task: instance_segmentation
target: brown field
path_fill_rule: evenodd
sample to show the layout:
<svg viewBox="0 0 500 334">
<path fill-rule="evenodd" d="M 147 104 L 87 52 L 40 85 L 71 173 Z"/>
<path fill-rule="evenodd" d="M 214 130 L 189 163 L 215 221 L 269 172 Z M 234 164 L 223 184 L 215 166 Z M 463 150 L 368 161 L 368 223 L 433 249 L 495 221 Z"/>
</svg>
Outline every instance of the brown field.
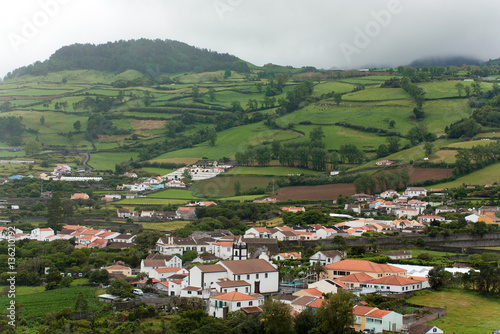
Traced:
<svg viewBox="0 0 500 334">
<path fill-rule="evenodd" d="M 149 130 L 159 128 L 163 126 L 166 122 L 167 121 L 157 120 L 140 120 L 132 119 L 131 122 L 132 126 L 134 130 Z"/>
<path fill-rule="evenodd" d="M 289 199 L 323 200 L 336 199 L 339 195 L 348 196 L 355 194 L 355 189 L 354 184 L 327 184 L 329 185 L 307 186 L 286 187 L 277 189 L 278 195 L 274 196 L 279 201 L 285 201 Z"/>
</svg>

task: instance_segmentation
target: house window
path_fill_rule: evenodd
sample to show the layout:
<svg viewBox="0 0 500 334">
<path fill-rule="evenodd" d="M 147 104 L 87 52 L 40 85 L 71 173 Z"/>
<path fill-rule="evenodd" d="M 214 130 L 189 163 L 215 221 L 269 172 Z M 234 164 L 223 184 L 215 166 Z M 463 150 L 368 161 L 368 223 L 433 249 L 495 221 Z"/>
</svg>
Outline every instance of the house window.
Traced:
<svg viewBox="0 0 500 334">
<path fill-rule="evenodd" d="M 200 291 L 198 291 L 197 294 L 200 295 L 203 293 Z"/>
<path fill-rule="evenodd" d="M 238 288 L 235 288 L 235 292 L 238 292 Z"/>
<path fill-rule="evenodd" d="M 241 275 L 238 275 L 238 280 L 241 280 Z"/>
<path fill-rule="evenodd" d="M 247 279 L 250 279 L 250 275 L 247 275 Z"/>
<path fill-rule="evenodd" d="M 268 278 L 268 274 L 266 272 L 265 274 L 265 278 Z"/>
<path fill-rule="evenodd" d="M 249 306 L 252 306 L 253 304 L 253 302 L 251 300 L 249 303 Z"/>
<path fill-rule="evenodd" d="M 249 292 L 249 288 L 247 286 L 245 289 L 246 294 L 247 293 Z"/>
<path fill-rule="evenodd" d="M 259 279 L 259 274 L 256 274 L 256 279 Z"/>
<path fill-rule="evenodd" d="M 241 307 L 241 302 L 238 302 L 237 305 L 237 307 Z"/>
<path fill-rule="evenodd" d="M 191 291 L 186 292 L 190 295 L 191 293 Z"/>
</svg>

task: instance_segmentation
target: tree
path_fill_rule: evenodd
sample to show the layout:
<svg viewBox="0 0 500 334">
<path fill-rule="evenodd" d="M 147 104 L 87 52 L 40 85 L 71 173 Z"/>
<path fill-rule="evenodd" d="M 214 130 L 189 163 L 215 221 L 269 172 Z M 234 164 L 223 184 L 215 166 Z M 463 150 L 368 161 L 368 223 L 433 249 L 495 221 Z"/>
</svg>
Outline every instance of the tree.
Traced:
<svg viewBox="0 0 500 334">
<path fill-rule="evenodd" d="M 45 277 L 46 289 L 47 290 L 55 289 L 62 279 L 61 273 L 55 268 L 50 268 L 49 274 Z"/>
<path fill-rule="evenodd" d="M 137 248 L 143 251 L 147 252 L 155 248 L 156 242 L 160 239 L 158 238 L 166 236 L 165 235 L 165 234 L 158 231 L 144 231 L 137 234 L 134 240 L 134 244 L 135 243 Z"/>
<path fill-rule="evenodd" d="M 241 184 L 239 180 L 236 180 L 235 184 L 234 182 L 234 188 L 235 196 L 237 196 L 241 195 Z"/>
<path fill-rule="evenodd" d="M 268 296 L 263 303 L 261 317 L 264 327 L 265 333 L 270 334 L 281 334 L 279 333 L 287 334 L 291 333 L 293 329 L 293 318 L 290 311 L 290 306 L 279 301 L 275 300 Z"/>
<path fill-rule="evenodd" d="M 326 273 L 325 268 L 320 262 L 315 262 L 313 266 L 311 268 L 312 272 L 316 275 L 317 282 L 318 281 L 321 279 L 320 276 L 323 272 L 323 274 Z M 341 239 L 345 241 L 343 238 Z"/>
<path fill-rule="evenodd" d="M 101 269 L 99 270 L 95 270 L 91 272 L 88 274 L 89 282 L 94 283 L 99 283 L 104 284 L 108 283 L 109 279 L 109 272 L 105 269 Z"/>
<path fill-rule="evenodd" d="M 29 140 L 25 145 L 23 149 L 24 149 L 26 156 L 31 156 L 39 153 L 41 149 L 40 150 L 40 145 L 34 140 Z"/>
<path fill-rule="evenodd" d="M 478 81 L 474 81 L 471 85 L 471 86 L 473 90 L 475 95 L 477 96 L 481 95 L 482 91 L 482 87 L 480 82 Z"/>
<path fill-rule="evenodd" d="M 334 98 L 335 103 L 338 105 L 342 102 L 342 94 L 340 93 L 335 93 L 333 98 Z"/>
<path fill-rule="evenodd" d="M 307 308 L 296 316 L 294 320 L 294 328 L 296 334 L 305 334 L 312 333 L 312 330 L 319 329 L 319 322 L 312 308 Z"/>
<path fill-rule="evenodd" d="M 389 155 L 389 151 L 387 145 L 383 144 L 380 144 L 377 150 L 377 158 L 384 157 L 388 155 Z"/>
<path fill-rule="evenodd" d="M 199 97 L 199 87 L 196 85 L 195 84 L 192 88 L 192 96 L 195 98 Z"/>
<path fill-rule="evenodd" d="M 376 187 L 377 185 L 375 180 L 371 175 L 366 173 L 362 173 L 354 182 L 355 188 L 356 188 L 356 192 L 369 193 L 373 193 L 376 191 Z"/>
<path fill-rule="evenodd" d="M 55 231 L 60 230 L 59 226 L 60 226 L 63 220 L 63 211 L 62 204 L 60 199 L 60 195 L 58 192 L 54 192 L 47 209 L 47 227 L 51 228 Z"/>
<path fill-rule="evenodd" d="M 429 271 L 428 274 L 428 279 L 430 287 L 435 290 L 438 290 L 446 286 L 449 282 L 452 276 L 451 272 L 445 271 L 443 268 L 435 267 Z"/>
<path fill-rule="evenodd" d="M 434 148 L 434 144 L 431 142 L 426 142 L 424 145 L 424 150 L 426 155 L 429 156 L 432 154 Z"/>
<path fill-rule="evenodd" d="M 325 134 L 322 128 L 323 127 L 315 127 L 310 133 L 310 142 L 312 146 L 324 147 L 323 140 L 324 137 L 325 139 Z"/>
<path fill-rule="evenodd" d="M 112 295 L 119 296 L 123 298 L 132 296 L 133 286 L 128 283 L 125 279 L 115 279 L 106 290 L 107 293 Z"/>
<path fill-rule="evenodd" d="M 459 82 L 459 83 L 456 84 L 455 87 L 457 89 L 459 97 L 463 96 L 462 95 L 463 89 L 464 91 L 464 86 L 463 84 Z"/>
<path fill-rule="evenodd" d="M 210 146 L 215 146 L 215 144 L 217 140 L 217 133 L 215 128 L 211 128 L 207 130 L 207 135 Z"/>
<path fill-rule="evenodd" d="M 84 313 L 88 312 L 89 308 L 87 300 L 84 297 L 82 292 L 79 292 L 75 305 L 74 310 L 79 313 Z"/>
<path fill-rule="evenodd" d="M 40 119 L 40 124 L 43 126 L 45 122 L 45 120 L 44 116 L 41 116 Z"/>
<path fill-rule="evenodd" d="M 351 333 L 351 328 L 354 323 L 354 318 L 352 312 L 352 310 L 355 305 L 355 295 L 341 289 L 340 288 L 336 294 L 328 294 L 322 306 L 317 311 L 317 316 L 320 321 L 320 328 L 324 333 L 333 334 L 338 334 Z"/>
<path fill-rule="evenodd" d="M 467 97 L 470 97 L 471 90 L 470 85 L 469 87 L 468 85 L 464 87 L 465 92 Z"/>
<path fill-rule="evenodd" d="M 388 148 L 387 146 L 389 152 L 392 153 L 398 152 L 400 147 L 400 138 L 398 137 L 387 137 L 386 140 L 388 144 Z"/>
<path fill-rule="evenodd" d="M 81 124 L 80 120 L 77 120 L 77 121 L 73 123 L 73 127 L 75 131 L 80 131 L 81 128 Z"/>
</svg>

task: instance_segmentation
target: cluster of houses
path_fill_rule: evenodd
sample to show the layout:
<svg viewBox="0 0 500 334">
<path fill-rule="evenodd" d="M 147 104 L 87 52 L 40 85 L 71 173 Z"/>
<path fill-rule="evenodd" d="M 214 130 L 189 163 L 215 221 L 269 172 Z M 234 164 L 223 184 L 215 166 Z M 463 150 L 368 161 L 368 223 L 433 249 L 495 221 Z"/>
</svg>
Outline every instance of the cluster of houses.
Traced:
<svg viewBox="0 0 500 334">
<path fill-rule="evenodd" d="M 345 254 L 338 251 L 320 251 L 310 257 L 311 264 L 320 263 L 324 268 L 307 287 L 288 294 L 281 294 L 278 266 L 263 253 L 257 258 L 249 258 L 248 248 L 241 248 L 244 238 L 227 235 L 217 238 L 160 238 L 157 243 L 156 252 L 141 261 L 140 272 L 147 274 L 149 278 L 130 282 L 137 287 L 149 286 L 168 296 L 193 297 L 201 298 L 206 302 L 208 315 L 223 319 L 228 313 L 240 310 L 248 314 L 259 314 L 266 294 L 289 305 L 292 314 L 297 314 L 308 308 L 317 309 L 325 302 L 325 293 L 336 293 L 340 290 L 350 291 L 358 295 L 368 293 L 395 294 L 416 291 L 429 286 L 426 277 L 408 275 L 407 269 L 388 264 L 382 264 L 361 260 L 344 260 Z M 368 329 L 376 333 L 386 330 L 399 331 L 405 326 L 402 314 L 370 307 L 360 303 L 354 307 L 353 314 L 355 318 L 354 329 L 361 331 Z M 116 278 L 130 276 L 132 272 L 131 268 L 118 264 L 103 268 Z M 212 255 L 200 256 L 192 262 L 183 264 L 177 254 L 194 249 L 201 253 L 212 253 Z M 301 259 L 300 253 L 277 253 L 273 259 Z M 214 253 L 227 246 L 233 250 L 226 249 L 218 256 Z M 185 266 L 193 263 L 198 264 L 189 269 Z"/>
<path fill-rule="evenodd" d="M 179 207 L 176 211 L 140 211 L 142 212 L 135 211 L 125 208 L 121 208 L 117 209 L 117 217 L 127 219 L 129 218 L 134 219 L 166 219 L 173 220 L 171 219 L 193 220 L 197 218 L 196 213 L 197 207 L 206 207 L 214 205 L 218 205 L 212 201 L 197 201 L 197 202 L 186 204 L 188 205 Z"/>
<path fill-rule="evenodd" d="M 76 244 L 75 248 L 80 248 L 84 247 L 91 248 L 117 248 L 122 249 L 130 247 L 134 245 L 133 241 L 136 236 L 129 234 L 124 234 L 102 229 L 94 229 L 78 225 L 65 225 L 60 232 L 56 233 L 52 228 L 34 228 L 29 234 L 25 233 L 21 230 L 16 228 L 15 234 L 12 238 L 17 241 L 26 239 L 40 241 L 68 240 L 74 238 Z M 7 239 L 7 232 L 9 230 L 5 227 L 0 227 L 0 240 Z"/>
<path fill-rule="evenodd" d="M 131 184 L 123 184 L 117 186 L 117 190 L 127 190 L 133 192 L 140 192 L 149 190 L 173 188 L 186 188 L 186 184 L 182 180 L 188 176 L 193 181 L 203 180 L 215 177 L 223 173 L 228 169 L 234 167 L 236 163 L 233 161 L 222 162 L 214 160 L 199 160 L 193 165 L 180 168 L 173 172 L 162 176 L 148 178 L 142 181 Z M 125 173 L 123 176 L 134 178 L 138 178 L 135 173 Z"/>
<path fill-rule="evenodd" d="M 50 173 L 41 173 L 38 177 L 43 180 L 49 180 L 72 181 L 98 181 L 96 182 L 102 181 L 102 177 L 98 177 L 76 176 L 67 176 L 72 173 L 72 169 L 69 165 L 65 164 L 57 164 L 53 171 Z M 75 173 L 85 173 L 85 169 L 78 169 Z"/>
</svg>

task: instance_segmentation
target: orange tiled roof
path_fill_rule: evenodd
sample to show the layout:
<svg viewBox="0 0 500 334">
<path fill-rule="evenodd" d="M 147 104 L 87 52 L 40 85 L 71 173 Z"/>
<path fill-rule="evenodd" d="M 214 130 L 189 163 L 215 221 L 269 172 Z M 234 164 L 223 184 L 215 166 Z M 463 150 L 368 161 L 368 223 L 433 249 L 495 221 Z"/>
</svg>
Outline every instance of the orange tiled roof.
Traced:
<svg viewBox="0 0 500 334">
<path fill-rule="evenodd" d="M 366 306 L 362 306 L 356 305 L 353 309 L 353 315 L 366 315 L 371 312 L 377 309 L 375 308 Z"/>
<path fill-rule="evenodd" d="M 157 271 L 155 272 L 162 273 L 176 272 L 182 269 L 177 267 L 176 267 L 173 267 L 169 268 L 159 268 L 153 270 Z"/>
<path fill-rule="evenodd" d="M 325 269 L 330 270 L 344 270 L 349 271 L 372 272 L 406 272 L 406 270 L 390 265 L 384 264 L 380 264 L 369 261 L 361 260 L 346 259 L 338 262 L 329 264 L 325 266 Z"/>
<path fill-rule="evenodd" d="M 413 284 L 421 282 L 415 280 L 400 276 L 388 276 L 382 278 L 376 279 L 370 282 L 370 283 L 379 284 L 396 285 L 401 286 Z"/>
<path fill-rule="evenodd" d="M 231 292 L 223 294 L 213 297 L 211 298 L 222 300 L 233 301 L 252 300 L 256 300 L 257 298 L 234 291 L 235 292 Z"/>
<path fill-rule="evenodd" d="M 374 311 L 369 313 L 367 316 L 375 318 L 382 318 L 386 316 L 392 312 L 392 311 L 381 310 L 379 309 L 375 309 Z"/>
</svg>

